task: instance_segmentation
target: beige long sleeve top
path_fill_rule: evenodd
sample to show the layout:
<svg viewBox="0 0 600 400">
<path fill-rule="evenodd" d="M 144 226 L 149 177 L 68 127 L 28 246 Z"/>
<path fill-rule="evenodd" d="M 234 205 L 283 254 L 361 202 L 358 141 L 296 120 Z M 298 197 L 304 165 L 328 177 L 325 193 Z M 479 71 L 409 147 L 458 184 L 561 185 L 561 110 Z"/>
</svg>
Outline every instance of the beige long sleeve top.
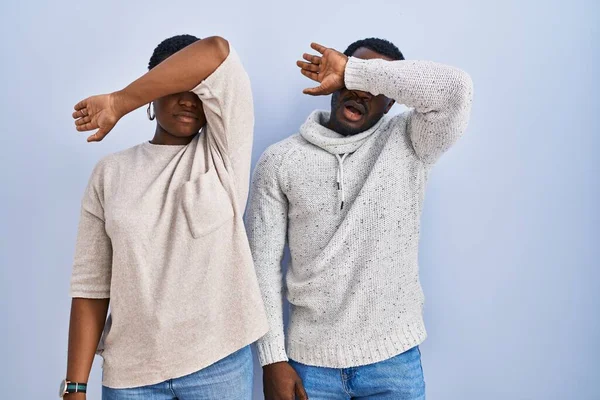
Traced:
<svg viewBox="0 0 600 400">
<path fill-rule="evenodd" d="M 104 360 L 103 385 L 114 388 L 145 386 L 192 373 L 217 361 L 258 339 L 269 329 L 242 219 L 247 197 L 254 122 L 250 81 L 233 47 L 229 55 L 216 71 L 192 90 L 201 98 L 208 123 L 190 144 L 182 146 L 155 145 L 146 142 L 102 159 L 94 169 L 83 198 L 71 285 L 71 296 L 81 298 L 110 298 L 110 314 L 98 349 Z"/>
</svg>

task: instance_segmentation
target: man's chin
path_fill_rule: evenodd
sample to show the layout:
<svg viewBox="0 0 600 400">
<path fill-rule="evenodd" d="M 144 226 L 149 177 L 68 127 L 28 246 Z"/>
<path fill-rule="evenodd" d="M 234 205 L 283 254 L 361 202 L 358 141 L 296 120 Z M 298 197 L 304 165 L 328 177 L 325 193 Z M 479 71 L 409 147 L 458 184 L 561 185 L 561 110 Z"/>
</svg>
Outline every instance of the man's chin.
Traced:
<svg viewBox="0 0 600 400">
<path fill-rule="evenodd" d="M 354 135 L 359 133 L 365 130 L 366 120 L 364 116 L 359 120 L 355 121 L 351 121 L 344 117 L 343 113 L 337 112 L 335 118 L 335 119 L 331 125 L 332 130 L 336 132 L 345 136 Z"/>
<path fill-rule="evenodd" d="M 342 125 L 340 131 L 336 132 L 346 136 L 352 136 L 360 133 L 366 130 L 361 127 L 357 127 L 345 125 Z"/>
<path fill-rule="evenodd" d="M 334 131 L 340 134 L 345 136 L 349 136 L 357 134 L 362 132 L 366 130 L 364 121 L 358 121 L 356 122 L 337 119 L 332 126 Z"/>
</svg>

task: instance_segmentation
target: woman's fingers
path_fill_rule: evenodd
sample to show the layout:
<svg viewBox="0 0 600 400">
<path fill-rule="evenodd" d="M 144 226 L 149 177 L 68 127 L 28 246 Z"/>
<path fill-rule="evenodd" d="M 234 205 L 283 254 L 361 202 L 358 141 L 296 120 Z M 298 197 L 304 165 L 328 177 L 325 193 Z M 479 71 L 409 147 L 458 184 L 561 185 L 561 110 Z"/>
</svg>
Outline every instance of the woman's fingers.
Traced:
<svg viewBox="0 0 600 400">
<path fill-rule="evenodd" d="M 97 132 L 92 135 L 91 135 L 87 138 L 87 142 L 96 142 L 101 141 L 97 139 Z"/>
<path fill-rule="evenodd" d="M 84 108 L 77 111 L 73 112 L 72 116 L 74 119 L 81 118 L 89 115 L 88 114 L 87 108 Z"/>
<path fill-rule="evenodd" d="M 87 98 L 77 103 L 74 107 L 75 110 L 78 111 L 86 108 L 87 106 L 88 99 Z"/>
<path fill-rule="evenodd" d="M 80 125 L 77 125 L 76 123 L 76 127 L 77 131 L 82 132 L 89 131 L 97 128 L 97 126 L 91 122 L 87 122 Z"/>
<path fill-rule="evenodd" d="M 98 142 L 102 140 L 108 133 L 109 132 L 101 128 L 92 135 L 87 138 L 87 142 Z"/>
<path fill-rule="evenodd" d="M 99 142 L 112 130 L 119 118 L 115 115 L 113 110 L 110 105 L 110 95 L 99 95 L 86 98 L 75 105 L 75 110 L 72 115 L 75 120 L 75 127 L 78 132 L 96 131 L 86 139 L 89 142 Z"/>
<path fill-rule="evenodd" d="M 86 124 L 92 122 L 91 117 L 89 116 L 85 116 L 80 118 L 75 121 L 75 125 L 78 126 Z"/>
</svg>

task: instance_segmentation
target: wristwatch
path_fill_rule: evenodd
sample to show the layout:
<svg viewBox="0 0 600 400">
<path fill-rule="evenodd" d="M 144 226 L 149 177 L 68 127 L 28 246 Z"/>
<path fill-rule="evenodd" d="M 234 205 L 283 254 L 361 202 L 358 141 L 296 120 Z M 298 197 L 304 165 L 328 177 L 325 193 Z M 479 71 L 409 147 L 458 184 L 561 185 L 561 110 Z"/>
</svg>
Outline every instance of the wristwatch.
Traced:
<svg viewBox="0 0 600 400">
<path fill-rule="evenodd" d="M 59 397 L 62 398 L 67 394 L 74 393 L 86 393 L 87 388 L 87 384 L 83 383 L 78 383 L 69 381 L 65 379 L 61 383 L 59 391 Z"/>
</svg>

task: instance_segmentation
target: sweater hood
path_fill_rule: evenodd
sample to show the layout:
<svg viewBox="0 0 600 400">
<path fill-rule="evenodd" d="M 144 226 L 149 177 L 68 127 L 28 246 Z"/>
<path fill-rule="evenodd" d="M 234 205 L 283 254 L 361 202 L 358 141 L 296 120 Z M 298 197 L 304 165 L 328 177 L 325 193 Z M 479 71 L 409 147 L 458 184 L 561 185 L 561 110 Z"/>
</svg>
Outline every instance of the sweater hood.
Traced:
<svg viewBox="0 0 600 400">
<path fill-rule="evenodd" d="M 340 134 L 330 129 L 325 126 L 329 120 L 330 116 L 330 111 L 316 110 L 311 113 L 306 121 L 300 128 L 300 133 L 302 137 L 311 143 L 334 155 L 339 155 L 351 153 L 357 150 L 372 134 L 378 130 L 385 118 L 381 118 L 375 125 L 367 130 L 354 135 L 346 136 Z"/>
<path fill-rule="evenodd" d="M 339 200 L 340 202 L 340 210 L 344 209 L 345 201 L 344 174 L 344 161 L 348 155 L 358 150 L 371 135 L 379 129 L 384 119 L 383 117 L 371 128 L 358 134 L 346 136 L 340 134 L 324 126 L 329 120 L 331 112 L 318 110 L 310 114 L 306 122 L 300 128 L 300 135 L 309 142 L 335 156 L 338 162 L 338 167 L 336 180 Z"/>
</svg>

